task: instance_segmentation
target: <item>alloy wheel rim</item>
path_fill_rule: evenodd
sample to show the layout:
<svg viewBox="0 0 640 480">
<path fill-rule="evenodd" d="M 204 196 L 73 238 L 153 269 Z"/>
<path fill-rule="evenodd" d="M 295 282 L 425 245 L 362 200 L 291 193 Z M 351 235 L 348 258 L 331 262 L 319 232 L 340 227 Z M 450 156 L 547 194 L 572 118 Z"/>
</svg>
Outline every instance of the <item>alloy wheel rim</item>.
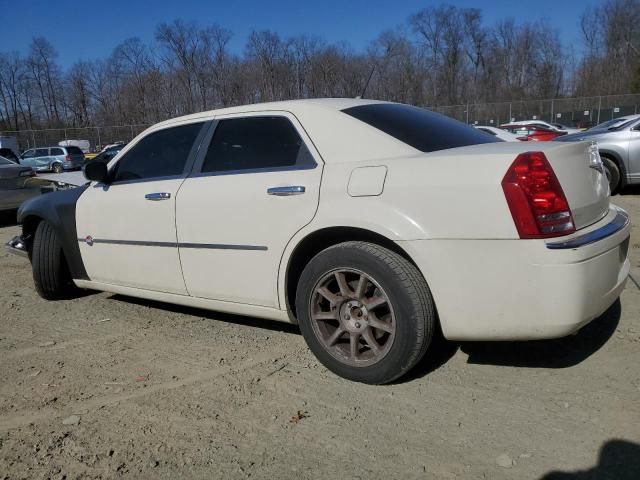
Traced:
<svg viewBox="0 0 640 480">
<path fill-rule="evenodd" d="M 396 330 L 396 321 L 392 305 L 387 294 L 373 278 L 361 271 L 354 269 L 340 268 L 327 273 L 318 281 L 314 287 L 310 305 L 310 315 L 313 331 L 325 350 L 338 360 L 350 366 L 365 367 L 377 363 L 387 355 L 394 341 Z"/>
</svg>

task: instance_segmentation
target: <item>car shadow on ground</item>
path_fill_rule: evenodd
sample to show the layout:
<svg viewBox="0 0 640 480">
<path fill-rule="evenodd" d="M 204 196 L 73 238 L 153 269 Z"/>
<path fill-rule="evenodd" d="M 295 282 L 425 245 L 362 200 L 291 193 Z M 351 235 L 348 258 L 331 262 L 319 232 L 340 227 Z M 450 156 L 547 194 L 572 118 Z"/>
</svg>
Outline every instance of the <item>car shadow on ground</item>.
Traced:
<svg viewBox="0 0 640 480">
<path fill-rule="evenodd" d="M 553 369 L 570 367 L 579 364 L 600 349 L 614 333 L 621 317 L 621 304 L 619 298 L 605 313 L 584 327 L 574 335 L 558 339 L 521 342 L 476 342 L 462 343 L 460 347 L 463 352 L 468 354 L 468 363 L 535 368 L 549 368 Z"/>
<path fill-rule="evenodd" d="M 618 195 L 624 196 L 631 195 L 640 195 L 640 185 L 631 185 L 625 187 L 618 191 L 614 197 Z"/>
<path fill-rule="evenodd" d="M 113 294 L 108 299 L 134 304 L 140 305 L 181 314 L 203 318 L 215 321 L 220 321 L 244 326 L 255 327 L 273 331 L 279 331 L 284 333 L 297 334 L 301 334 L 297 325 L 265 319 L 247 316 L 237 315 L 172 304 L 156 301 L 137 298 L 118 294 Z"/>
<path fill-rule="evenodd" d="M 17 225 L 17 210 L 7 210 L 5 211 L 0 211 L 0 228 L 8 227 Z"/>
<path fill-rule="evenodd" d="M 572 472 L 554 471 L 545 474 L 540 480 L 602 480 L 606 479 L 625 480 L 635 480 L 640 479 L 640 445 L 629 441 L 618 439 L 614 439 L 606 442 L 602 447 L 599 454 L 598 462 L 592 469 Z"/>
</svg>

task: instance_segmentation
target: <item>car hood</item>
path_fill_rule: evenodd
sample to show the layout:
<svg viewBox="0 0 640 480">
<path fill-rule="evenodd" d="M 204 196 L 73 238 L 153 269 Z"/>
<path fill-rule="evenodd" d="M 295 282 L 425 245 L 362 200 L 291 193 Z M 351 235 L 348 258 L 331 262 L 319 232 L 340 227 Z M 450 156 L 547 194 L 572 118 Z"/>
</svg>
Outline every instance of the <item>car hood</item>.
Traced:
<svg viewBox="0 0 640 480">
<path fill-rule="evenodd" d="M 556 138 L 552 141 L 566 142 L 587 141 L 591 140 L 595 141 L 607 134 L 610 131 L 606 130 L 601 130 L 592 132 L 587 131 L 565 135 Z"/>
</svg>

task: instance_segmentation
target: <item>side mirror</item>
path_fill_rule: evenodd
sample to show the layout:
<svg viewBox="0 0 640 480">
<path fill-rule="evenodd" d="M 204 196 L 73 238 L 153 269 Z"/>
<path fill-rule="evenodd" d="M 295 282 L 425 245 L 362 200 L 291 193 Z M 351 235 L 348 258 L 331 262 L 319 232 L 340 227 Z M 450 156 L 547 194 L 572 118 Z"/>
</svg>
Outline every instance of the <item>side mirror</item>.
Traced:
<svg viewBox="0 0 640 480">
<path fill-rule="evenodd" d="M 108 177 L 108 172 L 107 165 L 102 162 L 88 162 L 84 167 L 84 175 L 86 179 L 90 181 L 94 181 L 102 183 L 107 183 Z"/>
</svg>

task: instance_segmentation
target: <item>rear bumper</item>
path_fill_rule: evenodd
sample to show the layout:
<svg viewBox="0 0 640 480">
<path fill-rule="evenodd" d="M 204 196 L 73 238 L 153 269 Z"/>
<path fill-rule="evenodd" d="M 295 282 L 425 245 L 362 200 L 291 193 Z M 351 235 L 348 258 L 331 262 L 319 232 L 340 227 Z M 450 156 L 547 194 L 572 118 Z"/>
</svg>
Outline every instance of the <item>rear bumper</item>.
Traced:
<svg viewBox="0 0 640 480">
<path fill-rule="evenodd" d="M 603 313 L 617 299 L 624 288 L 630 267 L 627 253 L 629 245 L 630 225 L 626 212 L 613 206 L 608 215 L 599 222 L 573 235 L 552 241 L 534 240 L 430 240 L 399 242 L 415 260 L 428 282 L 433 294 L 445 337 L 458 340 L 524 340 L 562 337 L 572 333 Z"/>
</svg>

